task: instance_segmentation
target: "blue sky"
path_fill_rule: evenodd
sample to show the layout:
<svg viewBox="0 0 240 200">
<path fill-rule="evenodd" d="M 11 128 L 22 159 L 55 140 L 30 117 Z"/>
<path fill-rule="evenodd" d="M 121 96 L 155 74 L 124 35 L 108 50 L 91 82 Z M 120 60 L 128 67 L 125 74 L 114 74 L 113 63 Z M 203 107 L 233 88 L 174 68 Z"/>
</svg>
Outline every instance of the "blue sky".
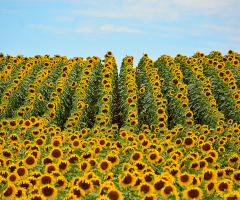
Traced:
<svg viewBox="0 0 240 200">
<path fill-rule="evenodd" d="M 240 4 L 239 0 L 193 0 L 173 0 L 169 1 L 157 0 L 45 0 L 8 0 L 4 1 L 0 0 L 0 51 L 6 55 L 16 56 L 20 54 L 27 57 L 37 55 L 43 55 L 48 54 L 51 56 L 58 54 L 71 58 L 79 56 L 86 58 L 88 56 L 97 56 L 104 60 L 104 54 L 108 51 L 112 51 L 116 59 L 119 66 L 126 55 L 130 55 L 134 56 L 134 66 L 136 66 L 144 53 L 147 53 L 151 59 L 155 60 L 159 57 L 164 54 L 174 57 L 179 53 L 183 55 L 191 56 L 198 51 L 208 54 L 214 50 L 227 54 L 229 48 L 240 53 Z"/>
</svg>

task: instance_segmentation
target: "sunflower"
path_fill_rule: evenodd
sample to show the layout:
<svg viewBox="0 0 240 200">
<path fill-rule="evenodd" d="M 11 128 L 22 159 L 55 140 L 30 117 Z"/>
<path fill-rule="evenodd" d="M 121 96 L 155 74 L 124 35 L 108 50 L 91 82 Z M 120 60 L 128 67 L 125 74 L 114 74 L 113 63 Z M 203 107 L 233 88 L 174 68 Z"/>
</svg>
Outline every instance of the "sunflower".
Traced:
<svg viewBox="0 0 240 200">
<path fill-rule="evenodd" d="M 18 186 L 22 188 L 25 188 L 26 190 L 30 189 L 31 185 L 32 186 L 29 180 L 20 180 L 22 181 L 18 182 Z"/>
<path fill-rule="evenodd" d="M 10 120 L 9 123 L 9 127 L 13 129 L 15 129 L 17 125 L 17 121 L 15 120 Z"/>
<path fill-rule="evenodd" d="M 190 187 L 184 191 L 183 192 L 183 197 L 188 200 L 192 200 L 190 199 L 197 200 L 202 199 L 203 194 L 201 189 L 197 187 Z"/>
<path fill-rule="evenodd" d="M 141 146 L 147 148 L 151 145 L 150 144 L 149 140 L 146 139 L 141 142 Z"/>
<path fill-rule="evenodd" d="M 188 102 L 182 102 L 182 108 L 187 108 L 188 106 Z"/>
<path fill-rule="evenodd" d="M 224 171 L 225 169 L 225 177 L 227 178 L 231 178 L 232 173 L 236 170 L 235 169 L 231 167 L 225 167 Z"/>
<path fill-rule="evenodd" d="M 13 134 L 9 136 L 10 140 L 12 143 L 15 142 L 19 141 L 19 138 L 17 134 Z"/>
<path fill-rule="evenodd" d="M 151 194 L 153 191 L 154 190 L 152 185 L 148 183 L 142 182 L 144 183 L 141 183 L 138 187 L 138 194 L 141 198 L 142 197 L 145 195 Z"/>
<path fill-rule="evenodd" d="M 10 183 L 10 185 L 9 183 L 7 187 L 2 193 L 2 195 L 3 199 L 10 200 L 8 199 L 13 199 L 15 196 L 17 191 L 15 185 Z"/>
<path fill-rule="evenodd" d="M 236 164 L 238 164 L 240 160 L 238 155 L 234 154 L 232 154 L 232 155 L 228 160 L 228 164 L 229 162 L 232 167 Z"/>
<path fill-rule="evenodd" d="M 85 152 L 81 155 L 82 158 L 86 160 L 92 158 L 94 153 L 94 152 L 90 150 L 91 151 Z M 82 146 L 83 150 L 85 147 L 84 148 L 85 144 L 83 143 L 84 146 Z"/>
<path fill-rule="evenodd" d="M 111 155 L 107 155 L 107 157 L 106 157 L 108 161 L 110 161 L 113 167 L 114 166 L 119 164 L 119 157 L 117 155 L 109 154 Z"/>
<path fill-rule="evenodd" d="M 90 162 L 84 161 L 80 163 L 79 166 L 79 170 L 85 172 L 89 171 L 91 167 L 92 166 L 88 163 Z"/>
<path fill-rule="evenodd" d="M 102 100 L 104 103 L 108 103 L 109 101 L 109 97 L 110 96 L 106 95 L 102 97 Z"/>
<path fill-rule="evenodd" d="M 169 196 L 174 195 L 176 196 L 177 194 L 177 190 L 176 188 L 173 184 L 167 183 L 166 184 L 163 189 L 162 189 L 160 193 L 162 197 L 164 197 L 166 200 Z"/>
<path fill-rule="evenodd" d="M 145 92 L 145 88 L 143 87 L 142 89 L 141 87 L 139 91 L 141 95 L 142 94 Z"/>
<path fill-rule="evenodd" d="M 240 185 L 240 172 L 238 169 L 236 172 L 235 170 L 231 176 L 231 180 L 233 180 L 235 184 L 236 183 L 238 185 Z"/>
<path fill-rule="evenodd" d="M 173 78 L 175 79 L 172 79 L 172 84 L 177 85 L 179 82 L 177 78 Z"/>
<path fill-rule="evenodd" d="M 104 176 L 104 180 L 111 181 L 114 179 L 114 174 L 111 172 L 109 173 L 108 174 Z"/>
<path fill-rule="evenodd" d="M 18 182 L 19 178 L 19 176 L 16 172 L 11 174 L 7 177 L 7 179 L 8 181 L 14 184 L 14 183 Z"/>
<path fill-rule="evenodd" d="M 107 52 L 104 56 L 105 58 L 110 57 L 113 55 L 111 51 L 107 51 Z"/>
<path fill-rule="evenodd" d="M 37 138 L 35 141 L 35 143 L 39 146 L 44 146 L 45 144 L 45 140 L 42 138 Z"/>
<path fill-rule="evenodd" d="M 131 126 L 135 126 L 134 125 L 138 124 L 138 120 L 132 120 L 130 123 Z"/>
<path fill-rule="evenodd" d="M 81 177 L 78 182 L 77 185 L 78 187 L 82 189 L 85 193 L 86 194 L 92 191 L 93 189 L 93 185 L 91 181 L 86 179 L 84 178 L 86 177 Z"/>
<path fill-rule="evenodd" d="M 215 162 L 218 158 L 218 152 L 214 150 L 210 150 L 212 151 L 208 151 L 207 155 L 212 157 L 214 160 Z"/>
<path fill-rule="evenodd" d="M 100 155 L 98 154 L 102 151 L 102 147 L 101 146 L 97 146 L 96 148 L 95 146 L 94 153 L 96 155 Z"/>
<path fill-rule="evenodd" d="M 167 182 L 165 179 L 158 177 L 154 180 L 153 188 L 154 186 L 154 191 L 158 194 L 160 194 L 160 192 Z"/>
<path fill-rule="evenodd" d="M 186 120 L 186 124 L 189 126 L 193 125 L 193 121 L 191 120 Z"/>
<path fill-rule="evenodd" d="M 26 167 L 22 166 L 20 168 L 19 166 L 16 170 L 16 172 L 21 179 L 26 177 L 28 174 L 28 169 Z"/>
<path fill-rule="evenodd" d="M 238 67 L 239 65 L 239 60 L 235 59 L 234 61 L 233 59 L 233 65 L 234 67 Z"/>
<path fill-rule="evenodd" d="M 217 179 L 217 174 L 215 170 L 211 169 L 205 169 L 203 172 L 202 178 L 206 181 L 212 181 Z"/>
<path fill-rule="evenodd" d="M 137 162 L 142 160 L 143 156 L 141 152 L 134 152 L 131 157 L 131 159 L 130 157 L 131 162 Z"/>
<path fill-rule="evenodd" d="M 37 178 L 41 177 L 42 173 L 41 175 L 41 172 L 37 171 L 39 172 L 35 171 L 33 172 L 32 172 L 29 174 L 33 177 L 39 179 Z"/>
<path fill-rule="evenodd" d="M 219 169 L 216 171 L 217 173 L 218 178 L 224 178 L 225 176 L 225 170 L 223 169 Z"/>
<path fill-rule="evenodd" d="M 224 195 L 224 200 L 235 200 L 233 199 L 237 200 L 240 200 L 240 195 L 239 191 L 229 191 L 228 193 Z"/>
<path fill-rule="evenodd" d="M 55 108 L 55 104 L 53 103 L 48 103 L 46 107 L 50 110 L 53 110 Z"/>
<path fill-rule="evenodd" d="M 39 93 L 38 92 L 37 97 L 39 101 L 43 101 L 43 98 L 41 94 Z"/>
<path fill-rule="evenodd" d="M 11 151 L 7 149 L 2 151 L 2 155 L 4 159 L 9 159 L 13 157 L 13 155 Z"/>
<path fill-rule="evenodd" d="M 145 195 L 142 200 L 157 200 L 157 198 L 156 194 L 147 194 L 149 195 Z"/>
<path fill-rule="evenodd" d="M 193 113 L 191 111 L 187 111 L 189 112 L 186 112 L 185 117 L 188 118 L 192 118 L 193 117 Z"/>
<path fill-rule="evenodd" d="M 164 163 L 165 161 L 165 159 L 161 156 L 159 156 L 159 159 L 155 161 L 156 166 L 157 165 L 160 165 Z"/>
<path fill-rule="evenodd" d="M 93 177 L 95 178 L 91 178 L 90 181 L 92 182 L 93 186 L 93 191 L 97 192 L 99 189 L 101 185 L 101 179 L 97 177 Z"/>
<path fill-rule="evenodd" d="M 114 184 L 111 183 L 113 182 L 107 181 L 105 182 L 101 185 L 101 186 L 99 190 L 99 195 L 104 196 L 106 195 L 111 188 L 113 188 Z"/>
<path fill-rule="evenodd" d="M 102 173 L 111 169 L 112 167 L 112 165 L 110 161 L 106 160 L 103 160 L 98 164 L 99 172 Z"/>
<path fill-rule="evenodd" d="M 80 133 L 84 136 L 85 135 L 88 133 L 87 129 L 83 128 Z M 86 104 L 85 103 L 85 105 L 86 105 Z"/>
<path fill-rule="evenodd" d="M 29 128 L 33 125 L 32 124 L 30 120 L 26 120 L 24 123 L 24 127 Z"/>
<path fill-rule="evenodd" d="M 85 195 L 84 191 L 77 186 L 75 186 L 71 188 L 69 192 L 68 197 L 67 199 L 65 198 L 67 200 L 74 199 L 82 199 Z"/>
<path fill-rule="evenodd" d="M 151 172 L 146 172 L 143 176 L 143 178 L 146 183 L 152 183 L 154 180 L 156 176 L 155 173 Z"/>
<path fill-rule="evenodd" d="M 34 129 L 32 130 L 32 134 L 34 137 L 38 137 L 41 133 L 39 129 Z"/>
<path fill-rule="evenodd" d="M 159 152 L 156 150 L 152 152 L 148 155 L 148 161 L 149 163 L 153 163 L 159 159 Z"/>
<path fill-rule="evenodd" d="M 40 190 L 40 194 L 44 196 L 45 198 L 50 199 L 54 199 L 56 197 L 57 193 L 57 192 L 56 188 L 50 185 L 45 185 L 41 187 Z"/>
<path fill-rule="evenodd" d="M 26 197 L 26 189 L 24 188 L 18 188 L 16 193 L 15 196 L 15 197 L 19 198 L 23 198 Z"/>
<path fill-rule="evenodd" d="M 158 108 L 156 112 L 158 114 L 156 115 L 161 115 L 165 114 L 165 109 L 163 108 Z"/>
<path fill-rule="evenodd" d="M 37 164 L 37 162 L 34 156 L 32 155 L 28 155 L 28 156 L 25 160 L 24 158 L 23 164 L 24 162 L 24 166 L 26 166 L 26 168 L 30 169 L 34 168 Z"/>
<path fill-rule="evenodd" d="M 219 153 L 220 152 L 225 152 L 225 147 L 221 146 L 218 148 Z"/>
<path fill-rule="evenodd" d="M 180 175 L 180 171 L 179 167 L 174 166 L 172 167 L 171 167 L 170 171 L 169 171 L 172 176 L 178 177 Z"/>
<path fill-rule="evenodd" d="M 45 173 L 49 173 L 49 174 L 55 171 L 57 171 L 57 165 L 55 164 L 49 164 L 45 166 Z"/>
<path fill-rule="evenodd" d="M 106 144 L 106 139 L 104 137 L 102 140 L 101 138 L 98 142 L 101 147 L 104 147 Z"/>
<path fill-rule="evenodd" d="M 107 197 L 110 199 L 108 200 L 122 200 L 122 193 L 118 190 L 113 188 L 109 190 L 108 191 Z"/>
<path fill-rule="evenodd" d="M 201 152 L 204 154 L 207 154 L 208 151 L 212 150 L 212 144 L 209 142 L 205 142 L 207 143 L 202 144 L 201 148 Z"/>
<path fill-rule="evenodd" d="M 43 195 L 39 194 L 33 194 L 29 197 L 30 199 L 31 200 L 46 200 L 46 199 Z"/>
<path fill-rule="evenodd" d="M 201 184 L 201 182 L 199 176 L 193 175 L 193 180 L 192 185 L 195 186 L 200 186 Z"/>
<path fill-rule="evenodd" d="M 127 137 L 128 133 L 127 135 L 127 131 L 121 131 L 120 133 L 120 137 L 123 138 Z"/>
<path fill-rule="evenodd" d="M 136 179 L 133 175 L 133 174 L 129 172 L 125 172 L 124 177 L 123 175 L 119 175 L 119 184 L 120 184 L 122 188 L 133 187 L 136 181 Z"/>
<path fill-rule="evenodd" d="M 224 65 L 220 63 L 219 62 L 216 66 L 217 71 L 218 70 L 222 70 L 224 67 Z"/>
<path fill-rule="evenodd" d="M 75 81 L 74 80 L 71 84 L 71 88 L 73 88 L 77 86 L 77 82 Z"/>
<path fill-rule="evenodd" d="M 44 157 L 46 158 L 43 158 L 41 162 L 42 162 L 42 166 L 43 165 L 54 163 L 53 162 L 52 158 L 48 157 Z"/>
<path fill-rule="evenodd" d="M 199 162 L 198 161 L 194 161 L 190 163 L 192 164 L 189 165 L 189 169 L 196 170 L 200 169 L 199 168 Z"/>
<path fill-rule="evenodd" d="M 178 181 L 179 185 L 183 187 L 183 186 L 187 186 L 186 187 L 190 185 L 191 184 L 193 180 L 193 176 L 192 175 L 187 173 L 187 172 L 184 173 L 178 176 Z"/>
<path fill-rule="evenodd" d="M 205 190 L 206 190 L 208 195 L 212 194 L 215 190 L 216 187 L 216 183 L 213 181 L 211 181 L 205 184 Z"/>
<path fill-rule="evenodd" d="M 54 180 L 54 177 L 50 174 L 44 174 L 40 177 L 39 178 L 39 183 L 42 187 L 42 185 L 53 184 Z"/>
<path fill-rule="evenodd" d="M 227 191 L 231 191 L 233 186 L 233 184 L 231 180 L 225 179 L 220 180 L 217 184 L 216 189 L 216 191 L 219 195 L 220 193 L 220 195 L 225 193 L 225 189 Z"/>
<path fill-rule="evenodd" d="M 62 93 L 64 88 L 62 88 L 64 87 L 60 85 L 60 87 L 59 85 L 56 89 L 56 92 L 61 93 Z"/>
<path fill-rule="evenodd" d="M 186 147 L 187 148 L 192 148 L 195 144 L 195 140 L 191 137 L 187 137 L 185 138 L 184 139 L 183 143 Z"/>
<path fill-rule="evenodd" d="M 61 149 L 57 148 L 53 148 L 50 153 L 50 157 L 56 160 L 61 160 L 61 159 L 63 155 L 63 153 Z"/>
<path fill-rule="evenodd" d="M 32 176 L 33 177 L 30 177 L 26 180 L 30 180 L 28 181 L 30 182 L 32 187 L 38 186 L 38 179 L 37 178 Z"/>
</svg>

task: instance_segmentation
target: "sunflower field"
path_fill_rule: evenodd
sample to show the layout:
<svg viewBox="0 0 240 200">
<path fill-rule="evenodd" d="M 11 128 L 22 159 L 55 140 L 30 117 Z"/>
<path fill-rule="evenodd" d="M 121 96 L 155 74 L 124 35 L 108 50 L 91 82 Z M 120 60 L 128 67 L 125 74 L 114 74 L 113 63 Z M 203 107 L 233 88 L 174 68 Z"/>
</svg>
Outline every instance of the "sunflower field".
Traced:
<svg viewBox="0 0 240 200">
<path fill-rule="evenodd" d="M 13 56 L 0 54 L 0 199 L 33 200 L 73 200 L 77 199 L 94 200 L 149 200 L 168 199 L 195 200 L 204 199 L 227 200 L 240 199 L 240 54 L 229 49 L 227 56 L 217 51 L 213 51 L 208 55 L 197 51 L 191 58 L 180 54 L 174 58 L 164 54 L 154 62 L 145 53 L 135 67 L 132 56 L 125 56 L 119 70 L 111 50 L 106 53 L 103 60 L 96 56 L 84 58 L 80 57 L 69 59 L 65 56 L 55 55 L 54 57 L 37 55 L 33 57 Z"/>
</svg>

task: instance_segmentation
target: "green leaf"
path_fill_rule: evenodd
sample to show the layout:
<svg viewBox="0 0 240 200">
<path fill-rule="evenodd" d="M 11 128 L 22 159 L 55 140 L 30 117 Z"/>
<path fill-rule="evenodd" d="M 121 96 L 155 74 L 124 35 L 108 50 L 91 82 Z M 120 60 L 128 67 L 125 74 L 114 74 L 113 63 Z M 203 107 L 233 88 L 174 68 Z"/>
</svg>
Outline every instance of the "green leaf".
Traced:
<svg viewBox="0 0 240 200">
<path fill-rule="evenodd" d="M 108 192 L 108 190 L 103 190 L 103 192 L 107 194 Z"/>
<path fill-rule="evenodd" d="M 100 186 L 96 185 L 94 185 L 95 188 L 100 189 Z"/>
</svg>

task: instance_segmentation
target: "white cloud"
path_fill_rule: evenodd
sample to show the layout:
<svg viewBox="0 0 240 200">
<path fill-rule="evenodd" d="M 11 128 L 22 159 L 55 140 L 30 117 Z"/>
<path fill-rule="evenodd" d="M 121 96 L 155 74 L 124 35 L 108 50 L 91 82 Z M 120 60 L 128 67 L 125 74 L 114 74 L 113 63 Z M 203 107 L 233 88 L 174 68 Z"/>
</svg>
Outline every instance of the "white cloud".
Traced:
<svg viewBox="0 0 240 200">
<path fill-rule="evenodd" d="M 215 12 L 220 12 L 225 10 L 225 13 L 228 9 L 232 9 L 234 10 L 237 6 L 239 9 L 239 1 L 237 0 L 230 0 L 226 1 L 212 0 L 211 1 L 207 0 L 196 0 L 193 2 L 194 1 L 184 0 L 175 0 L 176 4 L 179 6 L 181 6 L 187 10 L 198 11 L 198 10 L 202 12 L 203 13 L 211 15 L 217 13 Z"/>
<path fill-rule="evenodd" d="M 151 27 L 158 30 L 158 34 L 166 34 L 171 37 L 174 35 L 174 37 L 178 38 L 182 36 L 182 35 L 201 36 L 202 34 L 199 27 L 195 26 L 189 26 L 188 29 L 184 28 L 185 27 L 169 26 L 155 25 Z"/>
<path fill-rule="evenodd" d="M 71 22 L 75 20 L 73 17 L 61 16 L 57 17 L 56 17 L 55 21 L 60 22 Z"/>
<path fill-rule="evenodd" d="M 40 25 L 29 25 L 26 27 L 33 29 L 37 29 L 45 31 L 51 31 L 57 34 L 78 33 L 88 33 L 99 32 L 100 31 L 105 33 L 106 32 L 112 33 L 110 32 L 117 32 L 132 33 L 139 34 L 144 32 L 138 29 L 130 28 L 129 27 L 115 26 L 111 24 L 107 24 L 109 25 L 104 25 L 100 27 L 96 27 L 94 30 L 90 27 L 87 26 L 83 27 L 69 28 L 55 27 Z"/>
<path fill-rule="evenodd" d="M 240 43 L 240 37 L 238 36 L 236 37 L 229 37 L 228 39 L 233 41 L 236 42 Z"/>
<path fill-rule="evenodd" d="M 12 9 L 1 9 L 0 7 L 0 13 L 3 14 L 7 14 L 5 15 L 18 13 L 24 12 L 22 10 Z"/>
<path fill-rule="evenodd" d="M 29 28 L 42 30 L 47 31 L 51 31 L 57 34 L 65 34 L 70 32 L 75 33 L 73 32 L 78 33 L 92 33 L 93 31 L 90 27 L 76 28 L 69 29 L 69 28 L 54 27 L 41 25 L 28 25 L 27 27 Z"/>
<path fill-rule="evenodd" d="M 201 41 L 201 44 L 203 44 L 207 46 L 208 46 L 208 48 L 213 46 L 216 47 L 227 47 L 228 45 L 226 43 L 217 41 Z"/>
<path fill-rule="evenodd" d="M 220 37 L 221 39 L 225 39 L 237 42 L 240 42 L 240 36 L 239 38 L 240 32 L 240 27 L 238 26 L 230 26 L 223 24 L 221 25 L 223 26 L 212 24 L 202 24 L 204 25 L 199 26 L 203 28 L 203 32 L 205 29 L 206 33 L 207 31 L 209 32 L 210 30 L 210 33 L 215 35 L 216 37 Z"/>
<path fill-rule="evenodd" d="M 160 20 L 169 22 L 170 21 L 177 21 L 183 17 L 187 18 L 190 16 L 196 16 L 207 15 L 212 16 L 216 15 L 223 16 L 239 16 L 240 5 L 239 0 L 230 0 L 226 1 L 212 0 L 196 0 L 192 1 L 188 0 L 175 0 L 171 1 L 155 0 L 124 0 L 120 1 L 114 0 L 109 0 L 101 1 L 95 0 L 89 1 L 81 1 L 81 5 L 79 2 L 80 1 L 73 0 L 69 1 L 77 6 L 78 9 L 71 10 L 69 14 L 85 16 L 101 17 L 108 18 L 132 18 L 136 19 L 156 21 Z"/>
<path fill-rule="evenodd" d="M 143 33 L 143 31 L 136 29 L 126 27 L 122 27 L 116 26 L 110 24 L 108 25 L 104 25 L 100 27 L 100 30 L 108 32 L 118 32 L 133 33 Z"/>
<path fill-rule="evenodd" d="M 73 33 L 91 33 L 94 31 L 89 27 L 86 27 L 82 28 L 75 28 L 71 29 L 67 28 L 55 28 L 54 31 L 56 34 L 60 34 Z"/>
<path fill-rule="evenodd" d="M 89 27 L 83 27 L 85 28 L 81 28 L 73 29 L 73 32 L 80 33 L 91 33 L 94 31 Z"/>
<path fill-rule="evenodd" d="M 125 2 L 119 5 L 116 2 L 115 6 L 113 3 L 108 4 L 104 7 L 105 6 L 96 7 L 98 8 L 93 7 L 92 9 L 79 9 L 71 10 L 70 13 L 74 15 L 87 16 L 97 17 L 102 18 L 118 18 L 116 19 L 126 18 L 139 19 L 147 21 L 149 20 L 153 21 L 161 19 L 165 21 L 173 21 L 177 19 L 178 18 L 178 14 L 177 12 L 173 12 L 169 9 L 166 9 L 166 6 L 162 7 L 159 8 L 158 5 L 148 5 L 152 3 L 141 1 L 139 2 L 141 3 L 131 4 L 129 6 L 129 3 Z"/>
<path fill-rule="evenodd" d="M 224 24 L 223 23 L 220 27 L 220 25 L 212 24 L 203 24 L 199 26 L 206 29 L 208 29 L 218 32 L 227 32 L 236 34 L 240 34 L 240 27 L 227 26 Z"/>
<path fill-rule="evenodd" d="M 49 26 L 41 25 L 28 25 L 27 27 L 29 28 L 43 30 L 53 30 L 53 27 Z"/>
</svg>

